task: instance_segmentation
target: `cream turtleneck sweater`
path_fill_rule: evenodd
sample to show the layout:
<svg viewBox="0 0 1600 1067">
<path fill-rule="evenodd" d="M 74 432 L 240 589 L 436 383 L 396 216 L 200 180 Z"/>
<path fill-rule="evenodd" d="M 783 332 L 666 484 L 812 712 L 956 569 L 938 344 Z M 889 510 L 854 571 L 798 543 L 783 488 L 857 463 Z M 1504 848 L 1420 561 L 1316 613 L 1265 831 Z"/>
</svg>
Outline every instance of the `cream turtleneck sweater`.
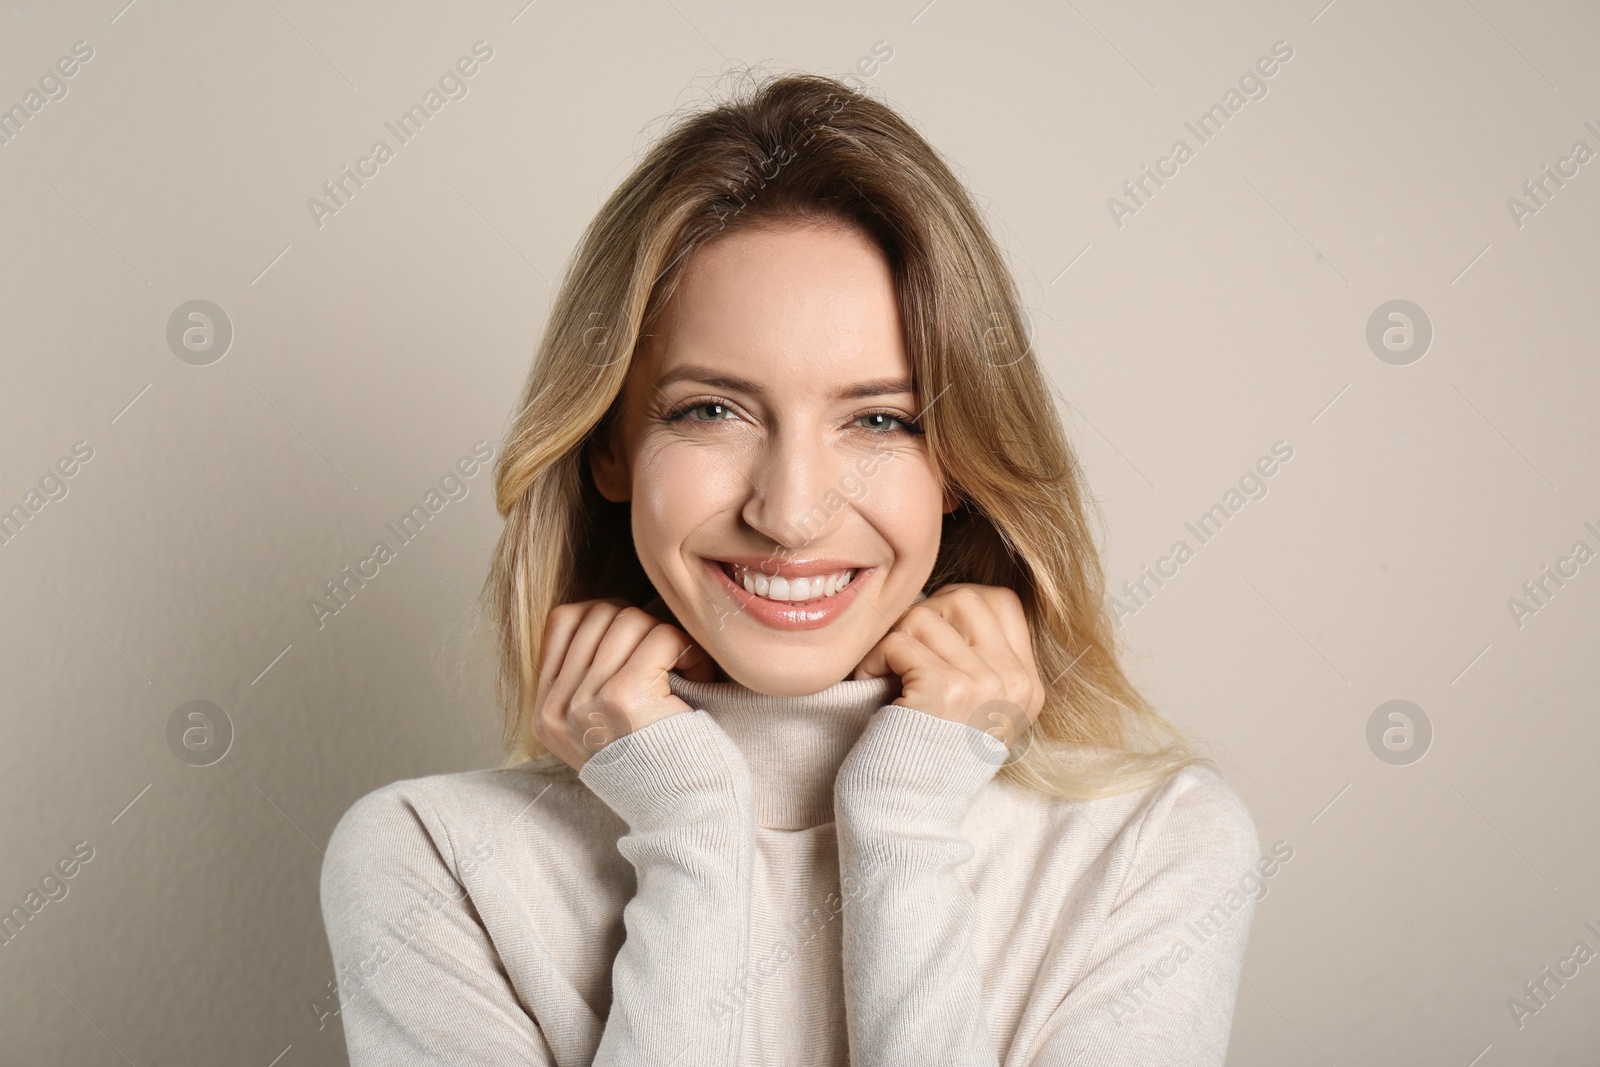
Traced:
<svg viewBox="0 0 1600 1067">
<path fill-rule="evenodd" d="M 320 889 L 351 1062 L 357 1067 L 433 1064 L 706 1067 L 740 1064 L 992 1067 L 1202 1067 L 1223 1063 L 1255 897 L 1265 889 L 1255 825 L 1237 793 L 1210 770 L 1188 767 L 1157 787 L 1090 802 L 1065 801 L 998 779 L 1007 749 L 988 733 L 895 704 L 897 679 L 846 680 L 812 696 L 768 697 L 734 682 L 699 683 L 670 673 L 670 689 L 696 711 L 666 717 L 602 749 L 577 773 L 555 760 L 399 781 L 360 798 L 339 821 L 328 844 Z"/>
</svg>

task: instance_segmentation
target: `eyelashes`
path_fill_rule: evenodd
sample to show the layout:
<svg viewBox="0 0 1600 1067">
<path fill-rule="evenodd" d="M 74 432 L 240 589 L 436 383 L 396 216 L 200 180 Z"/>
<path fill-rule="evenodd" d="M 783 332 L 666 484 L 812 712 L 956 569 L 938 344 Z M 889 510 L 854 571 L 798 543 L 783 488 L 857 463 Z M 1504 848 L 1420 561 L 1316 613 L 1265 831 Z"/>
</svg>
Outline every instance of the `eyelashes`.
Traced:
<svg viewBox="0 0 1600 1067">
<path fill-rule="evenodd" d="M 876 410 L 863 413 L 856 417 L 858 420 L 878 416 L 884 416 L 900 424 L 904 431 L 913 435 L 920 435 L 924 432 L 920 424 L 908 417 L 903 417 L 892 411 L 884 411 Z"/>
<path fill-rule="evenodd" d="M 689 418 L 690 413 L 702 409 L 715 407 L 733 411 L 732 402 L 713 398 L 696 398 L 679 404 L 659 418 L 663 424 L 695 423 L 710 424 L 729 420 L 723 418 L 701 419 Z M 862 428 L 871 435 L 888 436 L 898 432 L 917 437 L 925 432 L 915 420 L 896 411 L 885 409 L 875 409 L 855 415 L 852 422 L 881 417 L 891 420 L 899 426 L 899 430 L 882 430 Z"/>
<path fill-rule="evenodd" d="M 661 422 L 670 424 L 685 421 L 697 421 L 706 422 L 725 421 L 720 419 L 700 420 L 686 420 L 690 412 L 703 408 L 716 407 L 730 407 L 721 401 L 711 400 L 694 400 L 677 405 L 661 417 Z"/>
</svg>

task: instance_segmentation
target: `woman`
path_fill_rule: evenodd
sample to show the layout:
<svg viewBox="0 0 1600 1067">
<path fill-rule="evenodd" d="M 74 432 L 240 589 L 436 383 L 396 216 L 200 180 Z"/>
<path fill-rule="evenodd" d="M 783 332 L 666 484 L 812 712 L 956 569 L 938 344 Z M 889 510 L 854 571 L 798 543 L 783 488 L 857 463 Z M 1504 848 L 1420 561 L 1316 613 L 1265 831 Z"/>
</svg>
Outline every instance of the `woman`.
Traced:
<svg viewBox="0 0 1600 1067">
<path fill-rule="evenodd" d="M 1257 887 L 1257 832 L 1243 803 L 1131 686 L 1118 665 L 1078 469 L 1023 331 L 1014 284 L 968 195 L 932 148 L 892 109 L 821 76 L 786 76 L 678 124 L 600 209 L 567 273 L 498 468 L 497 499 L 506 524 L 485 590 L 498 631 L 510 767 L 397 782 L 357 801 L 332 834 L 321 888 L 353 1064 L 728 1064 L 1222 1064 Z"/>
</svg>

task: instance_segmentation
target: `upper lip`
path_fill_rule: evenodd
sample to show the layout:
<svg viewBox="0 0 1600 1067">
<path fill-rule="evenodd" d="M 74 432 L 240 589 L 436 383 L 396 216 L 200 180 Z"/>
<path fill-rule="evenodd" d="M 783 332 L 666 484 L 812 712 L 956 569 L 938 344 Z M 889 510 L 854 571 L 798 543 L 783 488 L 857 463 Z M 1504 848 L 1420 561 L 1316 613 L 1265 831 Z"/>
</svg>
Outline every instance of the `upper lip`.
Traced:
<svg viewBox="0 0 1600 1067">
<path fill-rule="evenodd" d="M 832 574 L 845 571 L 862 569 L 864 565 L 850 561 L 826 558 L 799 559 L 778 561 L 769 556 L 737 556 L 716 558 L 716 562 L 729 563 L 744 566 L 755 574 L 769 577 L 797 578 Z"/>
</svg>

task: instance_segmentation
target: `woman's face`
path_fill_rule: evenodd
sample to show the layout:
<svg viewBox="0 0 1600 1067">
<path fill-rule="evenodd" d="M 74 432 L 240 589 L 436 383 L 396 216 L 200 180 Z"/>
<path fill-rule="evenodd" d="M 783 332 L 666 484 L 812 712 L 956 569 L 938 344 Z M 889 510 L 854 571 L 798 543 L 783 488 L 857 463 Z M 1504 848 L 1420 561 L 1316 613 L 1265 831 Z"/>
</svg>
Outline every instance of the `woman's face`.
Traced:
<svg viewBox="0 0 1600 1067">
<path fill-rule="evenodd" d="M 618 441 L 590 451 L 596 484 L 609 501 L 630 500 L 635 549 L 651 581 L 682 627 L 720 666 L 719 676 L 773 695 L 811 694 L 847 677 L 917 597 L 933 570 L 944 515 L 958 500 L 943 495 L 925 442 L 910 421 L 919 414 L 889 265 L 878 248 L 858 232 L 837 226 L 787 224 L 736 231 L 696 251 L 656 333 L 640 346 L 626 387 Z"/>
</svg>

